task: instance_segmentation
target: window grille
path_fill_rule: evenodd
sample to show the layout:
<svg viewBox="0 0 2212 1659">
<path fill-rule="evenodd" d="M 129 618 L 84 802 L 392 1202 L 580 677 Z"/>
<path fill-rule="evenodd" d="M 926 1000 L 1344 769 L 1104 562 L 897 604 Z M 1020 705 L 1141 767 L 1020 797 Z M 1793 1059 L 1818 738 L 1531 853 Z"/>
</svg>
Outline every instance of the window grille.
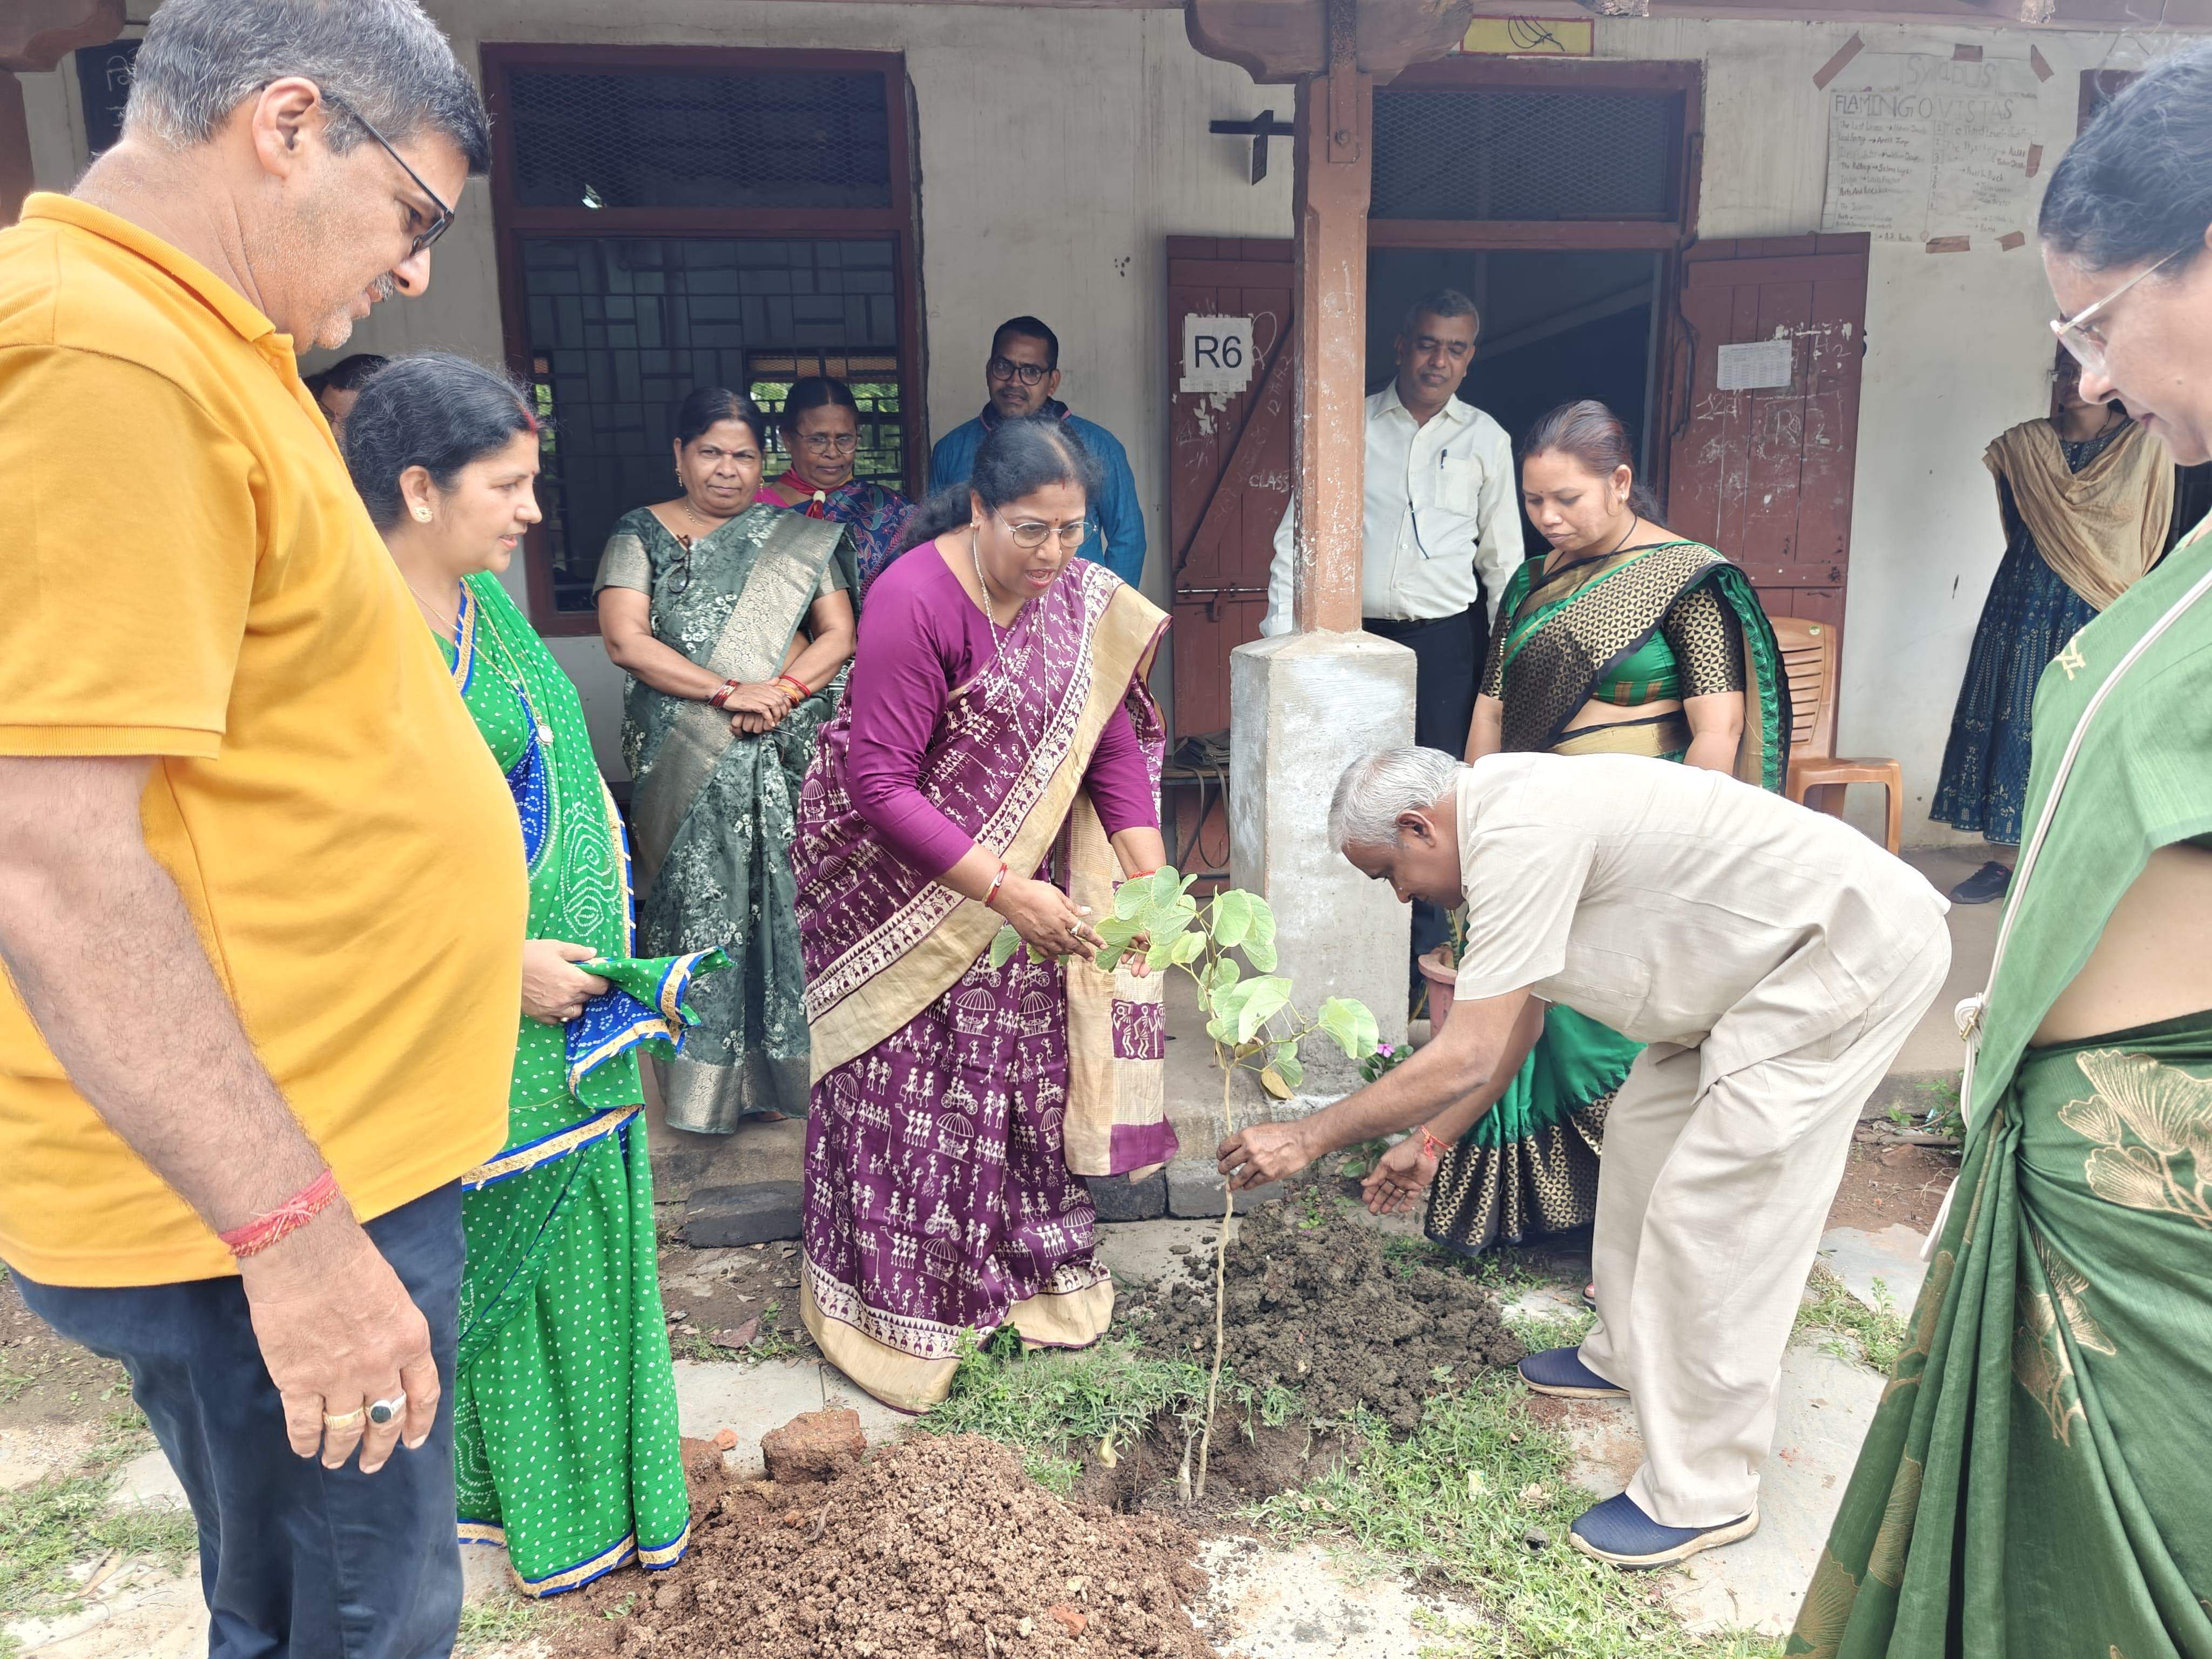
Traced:
<svg viewBox="0 0 2212 1659">
<path fill-rule="evenodd" d="M 714 385 L 780 396 L 796 374 L 848 371 L 858 393 L 865 381 L 862 473 L 900 488 L 903 457 L 896 374 L 898 343 L 895 247 L 890 239 L 526 238 L 521 243 L 528 344 L 539 408 L 550 417 L 539 484 L 556 611 L 589 611 L 596 565 L 611 526 L 625 511 L 673 495 L 671 418 L 677 404 L 695 387 Z M 771 476 L 786 463 L 771 454 Z"/>
</svg>

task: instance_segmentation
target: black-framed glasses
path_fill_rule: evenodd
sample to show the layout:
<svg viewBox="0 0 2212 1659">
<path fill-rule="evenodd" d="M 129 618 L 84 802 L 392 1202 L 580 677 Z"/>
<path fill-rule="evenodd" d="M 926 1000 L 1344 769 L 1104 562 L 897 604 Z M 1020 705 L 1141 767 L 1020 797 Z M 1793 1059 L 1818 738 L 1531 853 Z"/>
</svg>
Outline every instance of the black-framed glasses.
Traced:
<svg viewBox="0 0 2212 1659">
<path fill-rule="evenodd" d="M 1056 526 L 1039 521 L 1014 522 L 1006 519 L 1002 514 L 994 513 L 1006 529 L 1017 546 L 1027 550 L 1034 550 L 1042 546 L 1048 539 L 1056 538 L 1061 549 L 1072 551 L 1079 550 L 1093 527 L 1087 519 Z"/>
<path fill-rule="evenodd" d="M 993 356 L 987 366 L 987 373 L 991 380 L 998 381 L 1018 380 L 1025 386 L 1038 386 L 1053 370 L 1047 366 L 1031 363 L 1017 363 L 1002 356 Z"/>
<path fill-rule="evenodd" d="M 807 447 L 818 453 L 851 453 L 856 451 L 859 440 L 857 434 L 837 434 L 817 433 L 804 435 L 801 441 Z"/>
<path fill-rule="evenodd" d="M 456 213 L 422 179 L 372 123 L 341 99 L 325 89 L 322 98 L 357 125 L 393 160 L 435 207 L 437 214 L 428 227 L 413 238 L 408 258 L 413 258 L 431 246 L 453 222 Z"/>
</svg>

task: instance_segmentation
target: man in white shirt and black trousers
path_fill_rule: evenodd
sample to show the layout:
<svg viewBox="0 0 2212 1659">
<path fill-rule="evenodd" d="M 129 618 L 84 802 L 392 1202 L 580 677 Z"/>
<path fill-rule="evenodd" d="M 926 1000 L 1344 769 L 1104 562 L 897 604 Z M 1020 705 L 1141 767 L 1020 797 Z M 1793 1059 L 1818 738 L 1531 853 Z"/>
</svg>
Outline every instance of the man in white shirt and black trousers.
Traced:
<svg viewBox="0 0 2212 1659">
<path fill-rule="evenodd" d="M 1476 306 L 1465 294 L 1445 288 L 1415 301 L 1404 317 L 1396 339 L 1394 382 L 1366 399 L 1362 595 L 1363 628 L 1411 647 L 1417 658 L 1415 744 L 1456 756 L 1464 754 L 1492 623 L 1505 586 L 1526 556 L 1511 439 L 1496 420 L 1456 397 L 1472 361 L 1480 327 Z M 1281 635 L 1291 628 L 1294 502 L 1277 530 L 1262 635 Z M 1443 941 L 1445 914 L 1424 902 L 1413 907 L 1413 949 L 1417 955 Z"/>
</svg>

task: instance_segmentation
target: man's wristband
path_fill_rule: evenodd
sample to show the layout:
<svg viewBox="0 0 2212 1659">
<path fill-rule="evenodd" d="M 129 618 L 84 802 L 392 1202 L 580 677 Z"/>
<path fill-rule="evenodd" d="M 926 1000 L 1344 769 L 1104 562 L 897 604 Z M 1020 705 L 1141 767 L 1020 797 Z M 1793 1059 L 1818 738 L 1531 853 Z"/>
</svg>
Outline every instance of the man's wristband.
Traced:
<svg viewBox="0 0 2212 1659">
<path fill-rule="evenodd" d="M 222 1231 L 217 1236 L 235 1258 L 241 1261 L 265 1250 L 319 1215 L 335 1200 L 339 1193 L 333 1174 L 326 1166 L 312 1182 L 268 1212 L 236 1228 Z"/>
<path fill-rule="evenodd" d="M 1419 1127 L 1423 1155 L 1441 1160 L 1449 1149 L 1447 1144 L 1431 1133 L 1425 1123 Z"/>
</svg>

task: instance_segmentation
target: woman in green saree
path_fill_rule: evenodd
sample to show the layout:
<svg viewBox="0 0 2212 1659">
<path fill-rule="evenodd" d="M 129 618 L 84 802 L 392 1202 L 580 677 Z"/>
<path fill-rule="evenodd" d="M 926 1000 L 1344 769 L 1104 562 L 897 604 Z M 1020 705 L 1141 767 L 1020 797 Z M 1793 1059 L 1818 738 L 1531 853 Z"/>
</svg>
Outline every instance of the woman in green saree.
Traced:
<svg viewBox="0 0 2212 1659">
<path fill-rule="evenodd" d="M 641 938 L 654 952 L 724 948 L 738 969 L 698 988 L 699 1024 L 679 1058 L 654 1061 L 668 1124 L 690 1132 L 727 1134 L 745 1119 L 805 1115 L 811 1055 L 789 853 L 797 799 L 820 727 L 835 710 L 855 636 L 852 544 L 844 526 L 757 501 L 768 423 L 751 401 L 722 388 L 696 389 L 675 411 L 673 447 L 680 497 L 629 513 L 615 525 L 596 577 L 599 625 L 610 657 L 628 672 L 623 745 L 633 781 Z"/>
<path fill-rule="evenodd" d="M 2082 628 L 2044 671 L 2036 691 L 2024 843 L 1985 995 L 1964 1004 L 1966 1147 L 1903 1352 L 1887 1386 L 1786 1651 L 1836 1659 L 1971 1656 L 1974 1659 L 2202 1659 L 2212 1648 L 2212 526 L 2204 526 Z M 2106 109 L 2055 171 L 2040 212 L 2045 261 L 2088 399 L 2120 398 L 2185 467 L 2212 459 L 2212 54 L 2200 50 L 2156 66 Z"/>
<path fill-rule="evenodd" d="M 1499 752 L 1634 753 L 1723 770 L 1772 791 L 1783 787 L 1790 713 L 1773 633 L 1743 573 L 1711 548 L 1668 534 L 1636 476 L 1626 427 L 1604 404 L 1583 401 L 1558 407 L 1535 423 L 1521 447 L 1524 507 L 1552 548 L 1522 564 L 1503 596 L 1464 758 Z M 1604 1115 L 1641 1047 L 1571 1009 L 1554 1008 L 1521 1073 L 1494 1103 L 1464 1102 L 1386 1154 L 1382 1170 L 1398 1206 L 1407 1188 L 1432 1184 L 1425 1230 L 1430 1238 L 1466 1255 L 1592 1223 Z"/>
<path fill-rule="evenodd" d="M 634 1559 L 649 1569 L 671 1565 L 685 1550 L 690 1515 L 678 1454 L 673 1381 L 658 1282 L 652 1191 L 636 1048 L 680 1041 L 691 977 L 720 963 L 715 953 L 649 962 L 634 959 L 623 827 L 595 763 L 578 696 L 497 580 L 537 511 L 538 426 L 518 391 L 495 373 L 457 357 L 431 355 L 399 360 L 368 382 L 348 423 L 349 468 L 516 803 L 530 873 L 531 906 L 507 1146 L 463 1182 L 468 1267 L 461 1293 L 454 1407 L 459 1534 L 463 1541 L 503 1543 L 526 1594 L 554 1595 Z"/>
</svg>

